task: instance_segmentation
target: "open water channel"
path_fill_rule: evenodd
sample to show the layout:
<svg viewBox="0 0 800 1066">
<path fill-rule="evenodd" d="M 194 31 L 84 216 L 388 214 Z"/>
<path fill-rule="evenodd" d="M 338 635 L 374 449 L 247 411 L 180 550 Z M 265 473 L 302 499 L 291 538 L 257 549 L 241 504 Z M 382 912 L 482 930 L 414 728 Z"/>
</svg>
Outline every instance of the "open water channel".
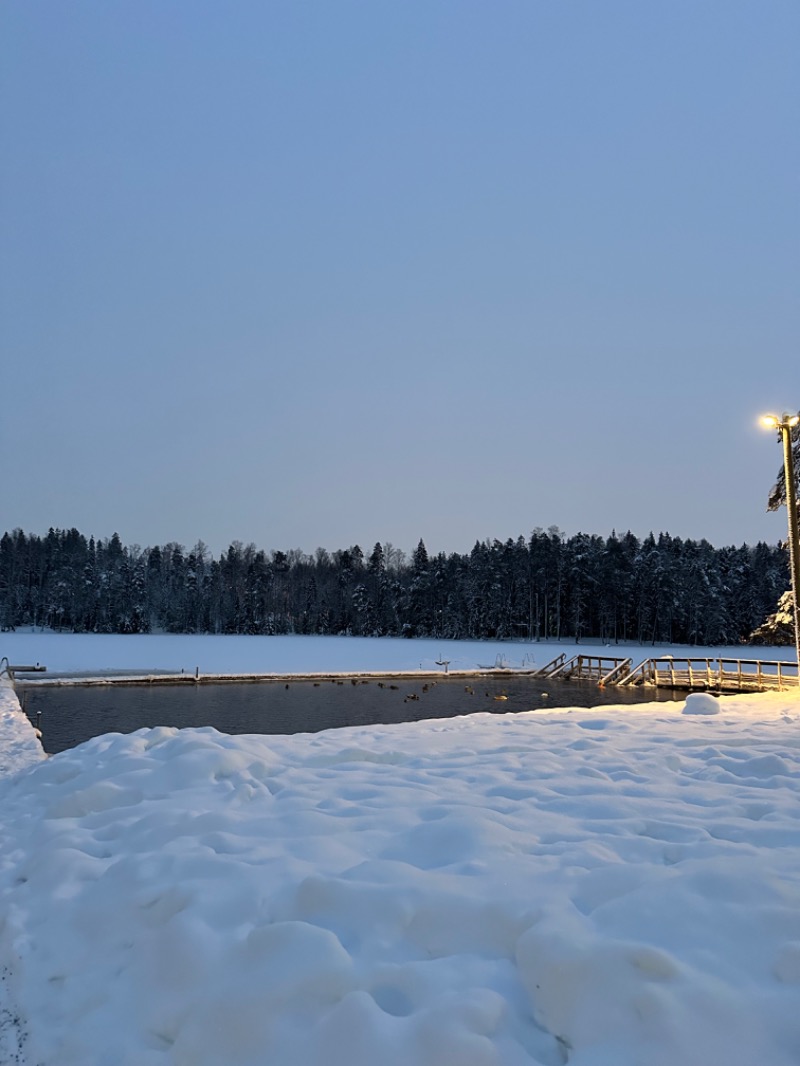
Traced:
<svg viewBox="0 0 800 1066">
<path fill-rule="evenodd" d="M 187 727 L 211 726 L 228 734 L 292 734 L 348 726 L 395 723 L 449 717 L 478 712 L 505 713 L 571 706 L 588 707 L 684 699 L 685 693 L 647 688 L 599 688 L 595 682 L 544 681 L 522 676 L 458 678 L 376 678 L 241 682 L 164 684 L 41 685 L 18 681 L 17 694 L 30 720 L 42 729 L 44 749 L 51 755 L 107 732 L 132 732 L 140 728 L 160 726 Z"/>
</svg>

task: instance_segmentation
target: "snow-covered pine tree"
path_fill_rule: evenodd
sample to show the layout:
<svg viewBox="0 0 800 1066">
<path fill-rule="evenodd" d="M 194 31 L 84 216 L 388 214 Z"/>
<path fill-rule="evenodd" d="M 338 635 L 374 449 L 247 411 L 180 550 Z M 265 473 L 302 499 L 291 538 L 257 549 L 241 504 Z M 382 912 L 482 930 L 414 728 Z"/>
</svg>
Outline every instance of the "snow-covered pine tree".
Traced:
<svg viewBox="0 0 800 1066">
<path fill-rule="evenodd" d="M 759 643 L 790 644 L 794 643 L 793 595 L 790 589 L 780 597 L 777 609 L 761 626 L 754 630 L 749 639 L 751 643 Z M 767 511 L 775 511 L 786 504 L 786 482 L 784 464 L 782 463 L 768 498 Z M 791 429 L 792 454 L 797 494 L 800 500 L 800 422 Z"/>
<path fill-rule="evenodd" d="M 767 618 L 765 622 L 750 634 L 749 640 L 750 644 L 773 645 L 777 646 L 794 644 L 794 625 L 793 598 L 791 590 L 787 590 L 780 598 L 777 610 Z"/>
<path fill-rule="evenodd" d="M 785 504 L 786 498 L 784 467 L 782 463 L 777 475 L 776 481 L 769 494 L 767 511 L 775 511 Z M 795 480 L 798 488 L 798 497 L 800 497 L 800 422 L 791 429 L 792 451 L 794 463 Z"/>
</svg>

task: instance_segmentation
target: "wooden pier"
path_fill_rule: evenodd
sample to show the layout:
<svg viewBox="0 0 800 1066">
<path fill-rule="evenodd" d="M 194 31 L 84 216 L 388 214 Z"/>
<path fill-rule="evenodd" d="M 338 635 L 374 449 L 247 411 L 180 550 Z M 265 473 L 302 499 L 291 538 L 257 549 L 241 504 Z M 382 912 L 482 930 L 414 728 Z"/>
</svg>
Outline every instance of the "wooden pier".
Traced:
<svg viewBox="0 0 800 1066">
<path fill-rule="evenodd" d="M 769 661 L 746 659 L 692 657 L 682 658 L 667 656 L 646 659 L 616 683 L 623 685 L 645 685 L 693 690 L 724 692 L 751 692 L 796 689 L 800 683 L 797 662 Z"/>
<path fill-rule="evenodd" d="M 564 652 L 532 675 L 541 678 L 552 678 L 562 680 L 584 680 L 596 682 L 600 685 L 617 684 L 620 678 L 631 673 L 632 659 L 608 656 L 601 656 L 578 654 L 567 660 Z"/>
<path fill-rule="evenodd" d="M 593 681 L 601 685 L 641 685 L 665 688 L 722 692 L 752 692 L 798 688 L 800 681 L 797 664 L 793 662 L 701 657 L 651 657 L 632 668 L 632 659 L 606 656 L 576 655 L 568 660 L 563 652 L 532 675 L 544 679 Z"/>
</svg>

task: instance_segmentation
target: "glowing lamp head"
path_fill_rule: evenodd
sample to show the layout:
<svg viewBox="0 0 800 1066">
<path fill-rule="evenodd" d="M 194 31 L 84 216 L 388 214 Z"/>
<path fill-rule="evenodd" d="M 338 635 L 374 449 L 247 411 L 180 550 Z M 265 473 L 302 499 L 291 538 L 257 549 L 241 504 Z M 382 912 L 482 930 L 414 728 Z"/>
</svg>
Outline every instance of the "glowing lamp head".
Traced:
<svg viewBox="0 0 800 1066">
<path fill-rule="evenodd" d="M 786 419 L 787 425 L 791 427 L 795 427 L 800 421 L 800 415 L 795 415 Z"/>
<path fill-rule="evenodd" d="M 760 418 L 760 424 L 766 428 L 777 428 L 779 424 L 779 419 L 773 415 L 765 415 Z"/>
</svg>

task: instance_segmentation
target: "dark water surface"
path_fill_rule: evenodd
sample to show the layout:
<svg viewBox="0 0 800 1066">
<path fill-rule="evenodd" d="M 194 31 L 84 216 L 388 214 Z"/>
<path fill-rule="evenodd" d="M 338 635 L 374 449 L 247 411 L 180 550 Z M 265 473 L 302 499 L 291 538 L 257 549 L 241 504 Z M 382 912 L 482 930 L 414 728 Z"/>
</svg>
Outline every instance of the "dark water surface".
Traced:
<svg viewBox="0 0 800 1066">
<path fill-rule="evenodd" d="M 320 681 L 180 684 L 40 686 L 18 683 L 18 696 L 30 720 L 42 728 L 44 749 L 51 755 L 106 732 L 131 732 L 143 727 L 166 726 L 185 727 L 212 726 L 225 733 L 293 734 L 346 726 L 395 723 L 481 712 L 503 713 L 545 709 L 549 707 L 614 705 L 680 699 L 686 695 L 666 690 L 611 687 L 603 690 L 591 682 L 549 681 L 507 676 L 432 681 L 419 679 Z"/>
</svg>

